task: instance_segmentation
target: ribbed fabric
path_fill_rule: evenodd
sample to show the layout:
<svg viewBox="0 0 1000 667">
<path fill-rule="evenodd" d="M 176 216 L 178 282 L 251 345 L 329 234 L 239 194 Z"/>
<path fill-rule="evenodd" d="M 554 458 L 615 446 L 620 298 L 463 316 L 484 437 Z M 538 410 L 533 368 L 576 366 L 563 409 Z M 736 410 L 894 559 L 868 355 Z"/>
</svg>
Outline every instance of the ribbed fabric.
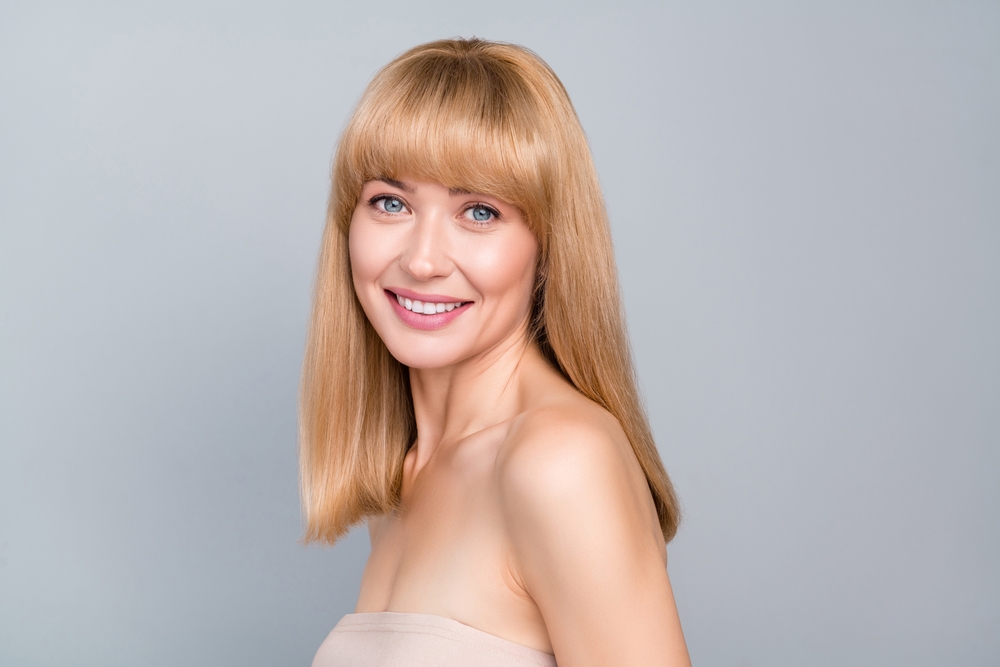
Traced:
<svg viewBox="0 0 1000 667">
<path fill-rule="evenodd" d="M 554 656 L 493 635 L 447 618 L 430 614 L 387 612 L 349 614 L 343 617 L 320 647 L 311 667 L 556 667 Z"/>
</svg>

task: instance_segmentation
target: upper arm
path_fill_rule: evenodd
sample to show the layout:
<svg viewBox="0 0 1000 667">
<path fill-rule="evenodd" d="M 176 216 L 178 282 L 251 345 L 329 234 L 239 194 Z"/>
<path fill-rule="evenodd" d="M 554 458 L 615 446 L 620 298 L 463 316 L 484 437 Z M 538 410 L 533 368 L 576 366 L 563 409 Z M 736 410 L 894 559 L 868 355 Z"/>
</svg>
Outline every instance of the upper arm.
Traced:
<svg viewBox="0 0 1000 667">
<path fill-rule="evenodd" d="M 652 501 L 644 481 L 636 484 L 637 463 L 627 457 L 634 456 L 621 434 L 591 423 L 557 417 L 545 419 L 542 425 L 530 429 L 502 460 L 500 482 L 503 510 L 517 577 L 540 609 L 560 667 L 588 665 L 690 665 L 668 579 L 659 525 L 650 516 Z"/>
</svg>

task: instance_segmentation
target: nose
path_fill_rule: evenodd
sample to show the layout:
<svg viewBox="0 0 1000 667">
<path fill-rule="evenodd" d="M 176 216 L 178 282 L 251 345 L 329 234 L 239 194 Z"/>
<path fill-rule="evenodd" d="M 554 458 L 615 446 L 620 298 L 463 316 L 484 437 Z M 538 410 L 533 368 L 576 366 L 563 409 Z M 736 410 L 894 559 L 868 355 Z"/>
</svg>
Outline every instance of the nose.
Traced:
<svg viewBox="0 0 1000 667">
<path fill-rule="evenodd" d="M 434 213 L 416 216 L 407 238 L 400 259 L 401 268 L 419 281 L 426 281 L 436 277 L 448 276 L 453 268 L 448 252 L 447 223 L 444 216 Z"/>
</svg>

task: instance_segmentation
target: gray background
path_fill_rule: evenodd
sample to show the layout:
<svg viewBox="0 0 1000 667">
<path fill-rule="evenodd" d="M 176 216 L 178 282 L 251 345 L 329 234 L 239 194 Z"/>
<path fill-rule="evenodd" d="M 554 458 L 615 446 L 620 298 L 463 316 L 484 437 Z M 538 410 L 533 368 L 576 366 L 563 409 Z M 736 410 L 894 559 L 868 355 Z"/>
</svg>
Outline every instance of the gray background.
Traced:
<svg viewBox="0 0 1000 667">
<path fill-rule="evenodd" d="M 331 626 L 352 607 L 368 545 L 361 530 L 333 549 L 301 546 L 296 474 L 296 393 L 311 281 L 324 214 L 331 150 L 354 102 L 375 69 L 410 46 L 438 37 L 475 35 L 526 44 L 546 59 L 566 83 L 590 138 L 611 213 L 637 361 L 658 441 L 686 508 L 686 523 L 670 549 L 670 569 L 692 656 L 697 665 L 996 665 L 1000 663 L 1000 5 L 995 2 L 644 4 L 514 2 L 276 3 L 7 3 L 0 4 L 0 665 L 306 665 Z"/>
</svg>

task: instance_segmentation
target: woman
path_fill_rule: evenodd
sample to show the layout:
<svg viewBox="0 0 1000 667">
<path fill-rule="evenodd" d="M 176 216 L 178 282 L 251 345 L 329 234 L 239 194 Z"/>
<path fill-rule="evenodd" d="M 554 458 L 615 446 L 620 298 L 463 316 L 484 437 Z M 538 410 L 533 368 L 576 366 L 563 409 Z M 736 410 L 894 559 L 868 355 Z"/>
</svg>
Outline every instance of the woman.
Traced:
<svg viewBox="0 0 1000 667">
<path fill-rule="evenodd" d="M 302 482 L 308 539 L 333 543 L 352 525 L 367 518 L 372 546 L 355 613 L 343 618 L 319 650 L 313 666 L 358 665 L 689 665 L 666 569 L 665 544 L 677 530 L 677 503 L 656 449 L 636 390 L 603 200 L 582 128 L 558 78 L 538 57 L 522 47 L 474 40 L 444 40 L 415 47 L 392 62 L 373 79 L 343 133 L 334 163 L 332 190 L 304 370 L 302 409 Z"/>
</svg>

